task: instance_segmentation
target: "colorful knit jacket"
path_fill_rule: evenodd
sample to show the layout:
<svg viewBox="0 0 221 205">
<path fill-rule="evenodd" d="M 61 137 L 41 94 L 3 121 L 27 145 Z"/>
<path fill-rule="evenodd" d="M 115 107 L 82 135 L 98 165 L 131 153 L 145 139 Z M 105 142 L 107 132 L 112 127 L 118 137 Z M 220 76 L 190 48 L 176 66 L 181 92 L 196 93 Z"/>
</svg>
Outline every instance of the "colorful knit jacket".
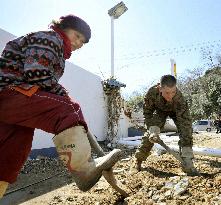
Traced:
<svg viewBox="0 0 221 205">
<path fill-rule="evenodd" d="M 8 42 L 5 47 L 0 58 L 0 91 L 5 88 L 11 86 L 18 86 L 26 90 L 30 89 L 33 85 L 37 85 L 42 90 L 59 95 L 64 96 L 68 95 L 66 91 L 58 82 L 62 75 L 64 71 L 65 61 L 63 54 L 64 53 L 63 46 L 63 40 L 56 32 L 52 31 L 38 31 L 40 32 L 31 33 Z"/>
</svg>

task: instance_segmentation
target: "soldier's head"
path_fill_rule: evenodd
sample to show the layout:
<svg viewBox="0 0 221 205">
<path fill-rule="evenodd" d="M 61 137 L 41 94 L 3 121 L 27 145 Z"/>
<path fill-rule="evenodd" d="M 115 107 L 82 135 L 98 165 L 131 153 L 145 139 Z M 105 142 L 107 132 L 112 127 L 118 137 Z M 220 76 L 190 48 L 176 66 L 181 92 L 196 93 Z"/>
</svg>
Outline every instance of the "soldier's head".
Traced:
<svg viewBox="0 0 221 205">
<path fill-rule="evenodd" d="M 174 99 L 173 98 L 176 94 L 176 89 L 177 91 L 176 85 L 177 81 L 176 83 L 176 78 L 174 76 L 170 75 L 165 75 L 161 77 L 160 84 L 160 91 L 162 95 L 166 101 L 170 102 Z"/>
</svg>

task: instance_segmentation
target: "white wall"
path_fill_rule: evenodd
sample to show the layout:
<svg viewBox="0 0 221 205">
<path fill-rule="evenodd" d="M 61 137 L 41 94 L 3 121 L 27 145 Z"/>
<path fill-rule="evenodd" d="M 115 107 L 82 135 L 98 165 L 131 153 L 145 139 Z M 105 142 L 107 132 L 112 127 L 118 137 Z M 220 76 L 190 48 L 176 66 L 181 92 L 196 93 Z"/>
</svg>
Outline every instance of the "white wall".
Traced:
<svg viewBox="0 0 221 205">
<path fill-rule="evenodd" d="M 130 118 L 127 117 L 124 113 L 125 112 L 122 112 L 119 119 L 119 124 L 117 137 L 118 139 L 121 138 L 128 137 L 128 127 L 132 126 L 131 125 Z"/>
<path fill-rule="evenodd" d="M 69 92 L 73 99 L 75 99 L 80 104 L 84 114 L 85 119 L 88 125 L 91 130 L 96 136 L 99 142 L 105 140 L 106 135 L 107 123 L 106 117 L 107 109 L 106 104 L 104 98 L 103 90 L 100 77 L 81 68 L 69 62 L 66 62 L 65 72 L 60 82 Z M 53 135 L 44 132 L 40 130 L 36 130 L 33 143 L 33 149 L 45 148 L 53 146 L 52 137 Z M 0 50 L 1 52 L 7 42 L 15 37 L 15 36 L 1 29 L 0 30 Z"/>
<path fill-rule="evenodd" d="M 12 34 L 8 32 L 7 32 L 0 28 L 0 52 L 4 49 L 5 45 L 8 41 L 13 39 L 17 37 Z"/>
<path fill-rule="evenodd" d="M 92 133 L 94 133 L 99 141 L 105 140 L 106 129 L 107 127 L 107 122 L 106 118 L 107 114 L 107 107 L 105 102 L 103 90 L 100 77 L 77 66 L 67 61 L 66 64 L 65 73 L 61 80 L 62 85 L 64 85 L 68 89 L 70 94 L 76 101 L 80 103 L 82 109 L 89 128 L 91 129 Z"/>
</svg>

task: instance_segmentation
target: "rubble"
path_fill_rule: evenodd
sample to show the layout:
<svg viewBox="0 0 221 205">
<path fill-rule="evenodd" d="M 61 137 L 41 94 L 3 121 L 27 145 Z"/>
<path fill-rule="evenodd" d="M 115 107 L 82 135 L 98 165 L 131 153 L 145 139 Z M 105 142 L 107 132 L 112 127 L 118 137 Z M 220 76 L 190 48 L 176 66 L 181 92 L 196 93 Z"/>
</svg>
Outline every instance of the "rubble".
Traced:
<svg viewBox="0 0 221 205">
<path fill-rule="evenodd" d="M 66 185 L 54 190 L 50 192 L 46 192 L 48 184 L 46 183 L 39 184 L 35 189 L 31 188 L 27 190 L 27 200 L 22 199 L 19 204 L 26 205 L 38 204 L 41 205 L 47 204 L 54 205 L 70 204 L 83 205 L 107 205 L 111 204 L 116 205 L 186 205 L 194 204 L 195 205 L 221 204 L 221 158 L 202 156 L 196 156 L 195 162 L 196 168 L 200 171 L 201 176 L 188 177 L 183 173 L 179 163 L 174 157 L 168 154 L 157 156 L 153 153 L 146 161 L 142 163 L 142 172 L 130 172 L 131 166 L 135 163 L 133 155 L 136 149 L 127 150 L 123 145 L 124 159 L 117 163 L 115 167 L 116 172 L 115 175 L 117 179 L 131 190 L 129 197 L 125 198 L 111 188 L 102 177 L 97 185 L 88 192 L 84 193 L 78 190 L 72 181 L 67 171 L 63 168 L 58 160 L 45 158 L 46 159 L 32 160 L 27 161 L 19 177 L 18 182 L 10 187 L 10 190 L 22 185 L 60 173 L 56 180 L 60 179 L 65 180 Z M 216 144 L 216 148 L 220 148 L 221 146 L 216 135 L 208 141 L 208 135 L 206 135 L 206 140 L 207 144 Z M 202 136 L 202 135 L 193 140 L 199 144 L 205 142 Z M 45 194 L 39 194 L 42 189 Z M 215 139 L 216 143 L 211 141 Z"/>
</svg>

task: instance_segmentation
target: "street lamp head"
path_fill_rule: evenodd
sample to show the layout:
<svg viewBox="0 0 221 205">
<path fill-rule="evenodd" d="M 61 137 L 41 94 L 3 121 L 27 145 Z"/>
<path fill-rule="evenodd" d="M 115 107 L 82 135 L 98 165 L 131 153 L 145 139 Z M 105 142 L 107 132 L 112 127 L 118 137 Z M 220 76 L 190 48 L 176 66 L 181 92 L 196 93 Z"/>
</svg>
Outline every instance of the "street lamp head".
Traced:
<svg viewBox="0 0 221 205">
<path fill-rule="evenodd" d="M 115 19 L 119 18 L 122 14 L 126 12 L 128 9 L 123 2 L 121 2 L 119 3 L 109 10 L 108 9 L 108 14 Z"/>
</svg>

